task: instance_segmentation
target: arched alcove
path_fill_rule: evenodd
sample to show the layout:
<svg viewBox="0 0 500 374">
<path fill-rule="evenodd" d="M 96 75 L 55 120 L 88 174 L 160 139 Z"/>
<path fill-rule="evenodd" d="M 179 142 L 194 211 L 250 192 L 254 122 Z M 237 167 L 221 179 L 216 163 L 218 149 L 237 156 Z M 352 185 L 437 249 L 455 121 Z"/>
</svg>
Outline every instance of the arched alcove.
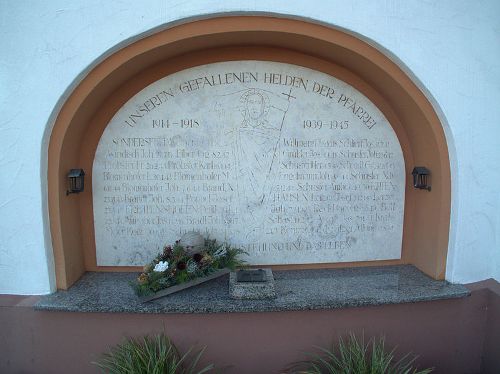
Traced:
<svg viewBox="0 0 500 374">
<path fill-rule="evenodd" d="M 449 230 L 451 195 L 450 165 L 444 130 L 432 106 L 423 93 L 400 67 L 380 51 L 355 36 L 333 28 L 304 21 L 266 16 L 230 16 L 194 21 L 174 26 L 141 39 L 121 49 L 108 57 L 91 70 L 69 96 L 57 116 L 50 138 L 48 154 L 48 203 L 51 235 L 56 269 L 57 287 L 64 289 L 70 286 L 87 270 L 132 270 L 128 268 L 96 267 L 91 179 L 92 164 L 99 139 L 106 125 L 119 108 L 133 95 L 151 83 L 174 72 L 204 64 L 222 61 L 255 60 L 287 62 L 324 72 L 347 82 L 368 97 L 385 115 L 393 127 L 403 150 L 407 177 L 402 250 L 402 260 L 376 261 L 368 263 L 308 265 L 313 266 L 337 266 L 410 263 L 436 279 L 444 279 Z M 82 167 L 87 173 L 86 191 L 82 194 L 66 196 L 66 177 L 68 169 Z M 432 192 L 413 189 L 409 175 L 414 165 L 424 165 L 432 171 Z"/>
</svg>

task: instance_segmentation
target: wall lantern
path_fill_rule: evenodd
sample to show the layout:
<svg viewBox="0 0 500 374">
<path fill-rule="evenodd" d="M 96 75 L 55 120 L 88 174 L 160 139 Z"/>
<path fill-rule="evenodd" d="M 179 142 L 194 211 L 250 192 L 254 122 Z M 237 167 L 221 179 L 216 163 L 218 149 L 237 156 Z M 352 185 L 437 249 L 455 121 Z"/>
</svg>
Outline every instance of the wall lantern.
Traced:
<svg viewBox="0 0 500 374">
<path fill-rule="evenodd" d="M 83 169 L 71 169 L 68 175 L 69 186 L 69 190 L 66 191 L 66 195 L 68 195 L 74 193 L 79 193 L 84 191 L 84 178 L 85 174 Z"/>
<path fill-rule="evenodd" d="M 421 189 L 425 189 L 429 191 L 431 191 L 431 187 L 429 184 L 430 172 L 427 168 L 423 167 L 414 167 L 413 172 L 412 170 L 413 180 L 413 184 L 415 188 Z"/>
</svg>

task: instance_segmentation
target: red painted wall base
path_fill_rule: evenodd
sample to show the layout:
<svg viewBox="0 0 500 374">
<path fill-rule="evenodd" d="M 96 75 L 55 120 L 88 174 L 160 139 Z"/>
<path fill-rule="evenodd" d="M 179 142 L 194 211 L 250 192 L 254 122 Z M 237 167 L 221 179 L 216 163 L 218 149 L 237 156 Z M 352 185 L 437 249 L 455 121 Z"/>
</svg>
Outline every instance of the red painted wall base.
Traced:
<svg viewBox="0 0 500 374">
<path fill-rule="evenodd" d="M 136 336 L 165 330 L 182 351 L 192 344 L 206 345 L 205 359 L 220 366 L 232 366 L 226 373 L 278 373 L 288 364 L 303 358 L 302 352 L 312 350 L 314 345 L 327 346 L 349 332 L 364 333 L 366 338 L 385 334 L 387 347 L 398 346 L 397 353 L 411 352 L 419 356 L 418 363 L 420 367 L 436 367 L 436 373 L 500 373 L 500 285 L 493 280 L 471 285 L 472 295 L 468 298 L 408 304 L 321 311 L 259 313 L 168 315 L 43 312 L 33 310 L 32 306 L 37 297 L 0 296 L 0 373 L 95 373 L 100 372 L 91 363 L 109 346 L 120 342 L 124 336 Z"/>
</svg>

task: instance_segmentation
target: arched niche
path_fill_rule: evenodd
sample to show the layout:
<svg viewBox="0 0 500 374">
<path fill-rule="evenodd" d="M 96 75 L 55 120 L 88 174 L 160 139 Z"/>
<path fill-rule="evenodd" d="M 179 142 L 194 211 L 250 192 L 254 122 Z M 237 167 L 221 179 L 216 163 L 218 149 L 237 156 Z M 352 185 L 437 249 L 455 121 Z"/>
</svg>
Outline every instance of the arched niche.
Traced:
<svg viewBox="0 0 500 374">
<path fill-rule="evenodd" d="M 88 73 L 70 95 L 60 110 L 51 133 L 48 152 L 48 209 L 58 288 L 67 289 L 86 271 L 130 271 L 138 268 L 122 267 L 96 267 L 91 177 L 92 165 L 97 145 L 106 125 L 121 106 L 143 88 L 165 76 L 194 66 L 223 61 L 256 60 L 290 63 L 320 71 L 347 82 L 365 95 L 381 110 L 392 125 L 402 147 L 407 176 L 401 260 L 395 260 L 332 264 L 302 265 L 308 267 L 362 266 L 388 264 L 413 264 L 435 279 L 444 279 L 449 232 L 451 195 L 450 163 L 444 131 L 437 115 L 428 99 L 403 70 L 381 51 L 352 35 L 333 28 L 304 21 L 266 16 L 231 16 L 199 20 L 175 26 L 136 41 L 109 56 Z M 412 188 L 410 173 L 415 165 L 424 165 L 432 171 L 432 193 Z M 87 172 L 85 193 L 66 196 L 68 170 L 79 166 Z"/>
</svg>

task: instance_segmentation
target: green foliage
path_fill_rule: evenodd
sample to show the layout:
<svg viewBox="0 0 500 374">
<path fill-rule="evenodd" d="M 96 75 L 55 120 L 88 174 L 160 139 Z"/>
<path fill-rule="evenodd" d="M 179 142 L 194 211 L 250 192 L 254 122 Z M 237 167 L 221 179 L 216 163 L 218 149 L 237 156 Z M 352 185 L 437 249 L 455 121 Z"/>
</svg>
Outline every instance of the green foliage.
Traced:
<svg viewBox="0 0 500 374">
<path fill-rule="evenodd" d="M 182 271 L 178 271 L 175 276 L 176 284 L 184 283 L 185 282 L 189 280 L 189 274 L 184 270 Z"/>
<path fill-rule="evenodd" d="M 200 374 L 208 372 L 214 368 L 214 364 L 210 364 L 201 369 L 196 369 L 204 352 L 204 348 L 195 353 L 191 347 L 182 357 L 175 346 L 165 334 L 162 334 L 154 336 L 145 336 L 141 339 L 126 339 L 124 343 L 112 347 L 109 352 L 103 354 L 98 362 L 92 362 L 99 367 L 103 373 L 112 374 Z"/>
<path fill-rule="evenodd" d="M 203 249 L 193 255 L 180 245 L 178 240 L 173 246 L 165 246 L 162 252 L 157 255 L 155 259 L 144 267 L 144 271 L 131 285 L 138 296 L 145 296 L 153 294 L 163 289 L 209 275 L 220 269 L 228 268 L 232 270 L 245 264 L 237 258 L 238 256 L 245 253 L 243 250 L 233 247 L 226 243 L 219 244 L 215 239 L 206 238 Z M 161 262 L 168 263 L 168 268 L 163 271 L 154 271 L 156 265 Z"/>
<path fill-rule="evenodd" d="M 319 353 L 307 353 L 308 359 L 293 364 L 286 372 L 296 374 L 426 374 L 432 372 L 434 369 L 424 369 L 419 371 L 412 366 L 417 358 L 416 356 L 412 357 L 408 353 L 396 362 L 394 355 L 395 349 L 387 352 L 385 348 L 385 341 L 383 337 L 377 339 L 370 339 L 366 345 L 363 336 L 359 341 L 352 332 L 346 342 L 340 337 L 338 346 L 327 349 L 318 347 Z"/>
</svg>

